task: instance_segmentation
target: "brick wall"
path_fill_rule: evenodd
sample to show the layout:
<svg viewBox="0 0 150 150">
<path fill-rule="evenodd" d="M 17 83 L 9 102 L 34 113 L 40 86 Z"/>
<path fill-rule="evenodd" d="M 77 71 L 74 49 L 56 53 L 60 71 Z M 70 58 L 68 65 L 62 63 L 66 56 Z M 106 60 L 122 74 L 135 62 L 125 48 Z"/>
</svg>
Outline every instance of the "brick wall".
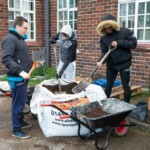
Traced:
<svg viewBox="0 0 150 150">
<path fill-rule="evenodd" d="M 80 52 L 78 55 L 77 62 L 77 73 L 83 74 L 87 74 L 87 75 L 92 71 L 96 64 L 96 62 L 100 55 L 99 36 L 96 31 L 96 27 L 98 24 L 102 16 L 107 13 L 110 13 L 116 16 L 117 12 L 117 6 L 118 2 L 115 0 L 106 0 L 108 1 L 100 0 L 95 0 L 87 1 L 89 0 L 82 1 L 84 0 L 79 0 L 78 3 L 78 27 L 77 25 L 78 33 L 78 48 Z M 104 74 L 104 70 L 98 70 L 97 73 L 102 74 Z"/>
<path fill-rule="evenodd" d="M 7 12 L 8 8 L 8 4 L 7 0 L 0 0 L 0 72 L 5 72 L 5 69 L 3 65 L 2 67 L 1 60 L 1 54 L 2 56 L 1 50 L 2 52 L 1 47 L 2 41 L 4 37 L 5 37 L 7 32 L 8 23 L 7 19 L 8 21 L 8 10 Z"/>
</svg>

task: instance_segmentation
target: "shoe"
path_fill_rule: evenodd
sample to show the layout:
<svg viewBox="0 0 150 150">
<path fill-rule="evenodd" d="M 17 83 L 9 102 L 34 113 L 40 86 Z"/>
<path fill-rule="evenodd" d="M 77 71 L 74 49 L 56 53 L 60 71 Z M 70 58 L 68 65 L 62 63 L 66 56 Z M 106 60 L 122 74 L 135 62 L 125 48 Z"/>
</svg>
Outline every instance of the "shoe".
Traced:
<svg viewBox="0 0 150 150">
<path fill-rule="evenodd" d="M 22 139 L 26 139 L 30 137 L 30 136 L 25 133 L 21 130 L 17 131 L 14 131 L 12 134 L 13 137 L 16 137 Z"/>
<path fill-rule="evenodd" d="M 30 123 L 28 123 L 24 121 L 22 121 L 22 125 L 21 129 L 23 129 L 31 127 L 33 125 Z"/>
</svg>

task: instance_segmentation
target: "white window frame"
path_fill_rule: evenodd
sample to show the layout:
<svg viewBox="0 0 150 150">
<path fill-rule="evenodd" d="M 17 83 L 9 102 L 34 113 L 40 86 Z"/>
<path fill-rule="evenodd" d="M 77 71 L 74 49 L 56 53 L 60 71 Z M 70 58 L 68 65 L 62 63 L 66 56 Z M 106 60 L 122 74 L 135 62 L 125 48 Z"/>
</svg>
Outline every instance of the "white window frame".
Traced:
<svg viewBox="0 0 150 150">
<path fill-rule="evenodd" d="M 57 0 L 57 31 L 60 31 L 59 26 L 59 21 L 60 23 L 59 18 L 59 12 L 66 11 L 67 13 L 67 20 L 62 20 L 63 25 L 62 26 L 66 25 L 67 23 L 68 25 L 70 20 L 69 19 L 69 12 L 71 11 L 75 12 L 75 10 L 77 14 L 77 7 L 71 8 L 69 8 L 69 0 L 66 0 L 66 2 L 68 3 L 66 5 L 68 6 L 65 8 L 59 8 L 59 0 Z M 73 14 L 73 21 L 72 19 L 73 23 L 76 21 L 76 26 L 77 24 L 77 18 L 75 19 Z M 74 29 L 74 23 L 72 28 L 75 30 L 77 29 Z M 64 2 L 65 0 L 61 0 Z"/>
<path fill-rule="evenodd" d="M 35 8 L 36 4 L 35 6 L 36 1 L 35 0 L 20 0 L 20 8 L 16 9 L 18 8 L 15 8 L 15 0 L 14 1 L 14 8 L 10 8 L 9 4 L 9 0 L 8 1 L 8 12 L 11 11 L 15 11 L 13 12 L 17 11 L 21 13 L 19 14 L 24 17 L 28 20 L 28 27 L 27 34 L 33 32 L 33 37 L 35 38 L 30 39 L 32 38 L 29 38 L 25 41 L 36 41 L 36 17 L 35 19 L 36 16 L 35 11 L 36 13 Z M 22 3 L 23 5 L 22 1 L 23 3 L 23 1 L 26 2 L 33 2 L 33 5 L 34 9 L 32 10 L 24 10 L 23 7 Z M 30 21 L 29 18 L 29 14 L 33 14 L 33 21 Z M 33 30 L 30 30 L 29 26 L 31 22 L 32 24 L 33 22 Z M 26 14 L 24 13 L 28 14 L 28 17 L 27 17 L 22 14 Z M 12 22 L 15 20 L 9 20 L 9 19 L 8 17 L 8 22 L 9 22 L 13 21 Z M 14 19 L 17 17 L 14 12 Z M 30 36 L 29 34 L 28 36 Z"/>
<path fill-rule="evenodd" d="M 137 25 L 138 11 L 138 7 L 139 3 L 144 2 L 145 3 L 146 2 L 150 2 L 150 0 L 118 0 L 118 22 L 119 24 L 120 10 L 120 4 L 135 3 L 135 17 L 134 28 L 133 28 L 135 36 L 137 37 L 137 32 L 138 28 Z M 143 43 L 149 43 L 150 41 L 150 40 L 138 40 L 138 42 Z M 148 29 L 144 27 L 144 31 L 146 29 Z M 144 16 L 145 18 L 145 14 L 144 12 Z M 128 26 L 129 25 L 125 26 L 128 27 Z M 147 28 L 150 29 L 150 27 Z M 145 35 L 146 34 L 142 35 L 145 36 Z M 128 16 L 127 17 L 128 19 Z"/>
</svg>

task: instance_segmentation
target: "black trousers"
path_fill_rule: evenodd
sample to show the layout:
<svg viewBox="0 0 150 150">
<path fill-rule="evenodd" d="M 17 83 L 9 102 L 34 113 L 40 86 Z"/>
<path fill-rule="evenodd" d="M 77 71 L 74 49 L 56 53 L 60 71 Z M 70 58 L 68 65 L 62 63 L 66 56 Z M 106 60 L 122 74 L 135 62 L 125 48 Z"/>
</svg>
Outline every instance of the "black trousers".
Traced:
<svg viewBox="0 0 150 150">
<path fill-rule="evenodd" d="M 106 72 L 106 78 L 107 82 L 105 90 L 105 92 L 108 98 L 109 97 L 110 97 L 113 85 L 116 78 L 119 72 L 121 78 L 122 86 L 123 84 L 124 96 L 124 101 L 128 103 L 130 102 L 131 95 L 130 84 L 129 86 L 130 82 L 130 67 L 120 70 L 118 70 L 112 69 L 107 67 Z"/>
</svg>

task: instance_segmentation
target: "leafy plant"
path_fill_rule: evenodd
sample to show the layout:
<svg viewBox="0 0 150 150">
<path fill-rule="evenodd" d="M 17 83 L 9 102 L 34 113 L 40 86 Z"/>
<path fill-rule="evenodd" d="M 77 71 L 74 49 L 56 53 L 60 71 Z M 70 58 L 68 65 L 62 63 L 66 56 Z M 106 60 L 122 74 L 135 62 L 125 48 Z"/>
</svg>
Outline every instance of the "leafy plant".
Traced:
<svg viewBox="0 0 150 150">
<path fill-rule="evenodd" d="M 1 81 L 7 81 L 7 76 L 5 74 L 4 76 L 0 78 Z"/>
<path fill-rule="evenodd" d="M 52 68 L 47 68 L 45 64 L 42 66 L 40 66 L 37 70 L 36 68 L 32 74 L 31 73 L 31 78 L 32 78 L 36 76 L 44 76 L 46 79 L 55 78 L 56 74 L 56 69 Z"/>
</svg>

